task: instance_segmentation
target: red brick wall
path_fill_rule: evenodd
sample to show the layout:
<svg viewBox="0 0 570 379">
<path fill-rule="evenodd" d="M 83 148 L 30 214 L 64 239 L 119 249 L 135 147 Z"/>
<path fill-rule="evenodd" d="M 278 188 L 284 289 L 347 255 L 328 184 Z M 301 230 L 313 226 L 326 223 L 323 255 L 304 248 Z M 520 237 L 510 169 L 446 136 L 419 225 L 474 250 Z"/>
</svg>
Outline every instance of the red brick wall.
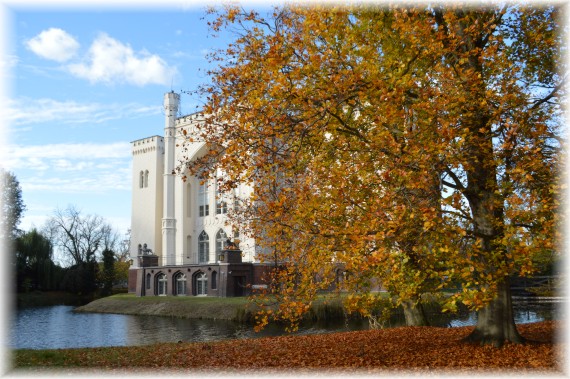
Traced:
<svg viewBox="0 0 570 379">
<path fill-rule="evenodd" d="M 137 285 L 137 271 L 139 270 L 133 269 L 129 269 L 128 274 L 128 292 L 131 293 L 136 293 Z"/>
<path fill-rule="evenodd" d="M 258 285 L 267 284 L 264 280 L 264 278 L 268 277 L 269 274 L 274 267 L 274 265 L 272 264 L 254 264 L 253 267 L 253 280 L 252 284 L 254 285 Z"/>
</svg>

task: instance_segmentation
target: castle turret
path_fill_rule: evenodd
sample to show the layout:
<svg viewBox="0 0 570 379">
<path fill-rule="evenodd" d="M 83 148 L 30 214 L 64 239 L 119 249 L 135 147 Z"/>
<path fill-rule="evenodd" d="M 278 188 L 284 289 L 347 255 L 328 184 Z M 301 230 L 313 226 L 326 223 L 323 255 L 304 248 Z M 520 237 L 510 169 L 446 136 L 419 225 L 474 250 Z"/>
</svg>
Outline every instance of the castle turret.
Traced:
<svg viewBox="0 0 570 379">
<path fill-rule="evenodd" d="M 163 260 L 162 264 L 167 265 L 172 265 L 176 263 L 175 250 L 176 230 L 175 207 L 174 201 L 175 199 L 175 176 L 174 172 L 175 166 L 175 123 L 180 99 L 179 95 L 171 91 L 165 94 L 164 100 L 165 120 L 164 143 L 164 150 L 165 154 L 164 159 L 164 200 L 162 224 L 162 254 Z"/>
</svg>

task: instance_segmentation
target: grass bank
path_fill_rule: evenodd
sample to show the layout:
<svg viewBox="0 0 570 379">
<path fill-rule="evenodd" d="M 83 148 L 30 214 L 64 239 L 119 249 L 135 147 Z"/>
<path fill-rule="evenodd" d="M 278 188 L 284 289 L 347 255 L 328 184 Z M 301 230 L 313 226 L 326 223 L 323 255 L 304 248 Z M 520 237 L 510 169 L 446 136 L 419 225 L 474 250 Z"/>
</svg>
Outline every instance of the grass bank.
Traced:
<svg viewBox="0 0 570 379">
<path fill-rule="evenodd" d="M 125 314 L 136 315 L 166 316 L 193 319 L 209 319 L 253 323 L 257 308 L 249 302 L 247 297 L 230 297 L 226 298 L 212 297 L 198 297 L 194 296 L 184 297 L 169 296 L 161 297 L 154 296 L 140 297 L 133 294 L 119 294 L 101 298 L 75 309 L 76 312 Z M 314 302 L 304 320 L 311 321 L 342 320 L 346 317 L 341 298 L 319 298 Z"/>
<path fill-rule="evenodd" d="M 19 293 L 11 298 L 14 299 L 16 307 L 45 306 L 62 305 L 77 306 L 86 304 L 97 298 L 97 294 L 85 295 L 78 295 L 61 291 L 33 291 L 25 293 Z"/>
<path fill-rule="evenodd" d="M 254 317 L 258 310 L 255 305 L 249 302 L 247 297 L 235 297 L 221 298 L 217 297 L 175 296 L 154 296 L 140 297 L 133 294 L 118 294 L 98 299 L 75 309 L 76 312 L 105 313 L 178 317 L 192 319 L 232 320 L 237 322 L 254 323 Z M 344 308 L 343 301 L 344 295 L 332 295 L 319 295 L 313 303 L 304 318 L 304 322 L 346 320 L 348 318 L 361 318 L 358 314 L 350 313 Z M 404 316 L 401 307 L 392 310 L 386 293 L 378 293 L 379 301 L 376 308 L 372 310 L 374 314 L 380 315 L 386 307 L 390 308 L 390 320 L 386 320 L 386 327 L 396 322 Z M 424 304 L 424 309 L 428 315 L 433 314 L 441 315 L 441 306 L 434 301 Z M 451 319 L 452 315 L 445 315 Z"/>
<path fill-rule="evenodd" d="M 177 297 L 173 296 L 159 297 L 153 296 L 143 297 L 139 297 L 133 294 L 119 294 L 99 299 L 74 309 L 77 312 L 108 313 L 138 315 L 167 316 L 194 319 L 208 319 L 231 320 L 242 322 L 247 320 L 250 315 L 247 298 L 243 297 L 222 298 L 212 297 Z"/>
</svg>

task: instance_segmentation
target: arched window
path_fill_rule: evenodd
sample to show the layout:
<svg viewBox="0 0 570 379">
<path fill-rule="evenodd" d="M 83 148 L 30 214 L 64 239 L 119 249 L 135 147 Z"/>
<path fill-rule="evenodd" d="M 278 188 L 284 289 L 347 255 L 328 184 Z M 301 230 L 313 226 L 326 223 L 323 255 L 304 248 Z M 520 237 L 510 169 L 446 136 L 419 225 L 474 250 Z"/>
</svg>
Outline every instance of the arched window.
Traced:
<svg viewBox="0 0 570 379">
<path fill-rule="evenodd" d="M 146 289 L 150 289 L 151 283 L 151 274 L 149 273 L 147 273 L 146 278 Z"/>
<path fill-rule="evenodd" d="M 205 273 L 203 272 L 199 272 L 195 277 L 195 281 L 196 295 L 199 296 L 206 296 L 207 294 L 207 277 Z"/>
<path fill-rule="evenodd" d="M 198 203 L 199 207 L 199 217 L 209 216 L 209 207 L 208 186 L 208 182 L 206 178 L 203 183 L 200 184 L 199 189 L 199 199 Z"/>
<path fill-rule="evenodd" d="M 157 275 L 157 295 L 161 296 L 165 296 L 167 293 L 167 278 L 165 274 L 161 273 L 162 274 Z"/>
<path fill-rule="evenodd" d="M 187 280 L 186 275 L 182 273 L 177 273 L 174 279 L 175 283 L 175 295 L 186 295 L 186 286 Z"/>
<path fill-rule="evenodd" d="M 144 186 L 145 188 L 149 186 L 148 185 L 149 172 L 150 171 L 146 170 L 144 176 Z"/>
<path fill-rule="evenodd" d="M 139 178 L 139 188 L 143 188 L 144 186 L 144 172 L 142 171 L 140 171 Z"/>
<path fill-rule="evenodd" d="M 202 232 L 199 236 L 199 240 L 198 259 L 199 263 L 204 263 L 208 261 L 209 257 L 209 238 L 208 234 L 204 231 L 202 231 Z"/>
<path fill-rule="evenodd" d="M 220 229 L 216 235 L 216 257 L 223 250 L 225 242 L 226 242 L 227 238 L 227 236 L 223 229 Z"/>
<path fill-rule="evenodd" d="M 215 271 L 213 271 L 211 277 L 211 288 L 213 289 L 217 289 L 217 272 Z"/>
</svg>

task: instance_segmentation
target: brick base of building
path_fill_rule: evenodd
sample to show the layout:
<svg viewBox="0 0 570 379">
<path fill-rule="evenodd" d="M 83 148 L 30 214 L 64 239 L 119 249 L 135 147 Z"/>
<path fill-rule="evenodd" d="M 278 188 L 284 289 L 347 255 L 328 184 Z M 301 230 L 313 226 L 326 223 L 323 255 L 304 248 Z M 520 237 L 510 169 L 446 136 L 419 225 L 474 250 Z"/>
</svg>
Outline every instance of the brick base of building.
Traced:
<svg viewBox="0 0 570 379">
<path fill-rule="evenodd" d="M 134 293 L 138 296 L 206 296 L 225 297 L 248 296 L 257 288 L 262 288 L 266 286 L 264 279 L 273 268 L 273 265 L 241 262 L 241 250 L 225 250 L 220 255 L 217 263 L 205 264 L 195 264 L 168 266 L 158 266 L 158 256 L 146 255 L 138 257 L 139 267 L 129 270 L 129 293 Z"/>
</svg>

